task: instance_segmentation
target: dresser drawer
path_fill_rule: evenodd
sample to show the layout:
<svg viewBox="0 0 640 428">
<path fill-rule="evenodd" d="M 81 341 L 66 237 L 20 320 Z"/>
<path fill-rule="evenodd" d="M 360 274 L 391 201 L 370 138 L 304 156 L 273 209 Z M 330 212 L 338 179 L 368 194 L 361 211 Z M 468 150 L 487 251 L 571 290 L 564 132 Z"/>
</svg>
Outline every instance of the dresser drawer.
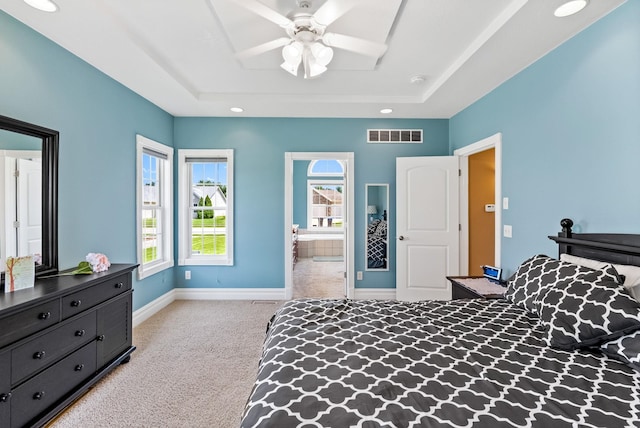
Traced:
<svg viewBox="0 0 640 428">
<path fill-rule="evenodd" d="M 55 299 L 13 315 L 1 318 L 0 323 L 2 327 L 0 330 L 0 348 L 46 328 L 56 323 L 60 320 L 60 299 Z"/>
<path fill-rule="evenodd" d="M 4 352 L 0 351 L 0 427 L 4 427 L 9 426 L 10 414 L 9 410 L 10 408 L 10 399 L 11 395 L 10 384 L 10 352 L 8 351 Z"/>
<path fill-rule="evenodd" d="M 96 312 L 94 311 L 78 319 L 65 323 L 54 329 L 12 350 L 12 369 L 11 380 L 14 385 L 34 373 L 47 366 L 86 343 L 96 338 Z"/>
<path fill-rule="evenodd" d="M 11 400 L 11 427 L 21 427 L 29 423 L 29 421 L 55 403 L 78 386 L 86 379 L 93 375 L 96 370 L 96 342 L 93 341 L 54 365 L 48 370 L 36 376 L 14 390 Z"/>
<path fill-rule="evenodd" d="M 83 311 L 107 300 L 130 289 L 131 287 L 131 280 L 130 275 L 121 275 L 97 284 L 91 287 L 64 297 L 62 300 L 62 318 L 65 319 Z"/>
</svg>

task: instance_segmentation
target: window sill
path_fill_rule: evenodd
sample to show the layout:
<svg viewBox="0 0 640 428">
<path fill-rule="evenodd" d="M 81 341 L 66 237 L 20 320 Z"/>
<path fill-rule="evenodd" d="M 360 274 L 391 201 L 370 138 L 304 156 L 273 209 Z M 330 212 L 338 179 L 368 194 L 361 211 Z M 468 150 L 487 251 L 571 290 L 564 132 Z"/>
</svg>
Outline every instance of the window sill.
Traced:
<svg viewBox="0 0 640 428">
<path fill-rule="evenodd" d="M 138 268 L 138 280 L 142 280 L 148 277 L 165 270 L 170 268 L 174 266 L 173 261 L 166 261 L 144 268 L 141 264 Z"/>
</svg>

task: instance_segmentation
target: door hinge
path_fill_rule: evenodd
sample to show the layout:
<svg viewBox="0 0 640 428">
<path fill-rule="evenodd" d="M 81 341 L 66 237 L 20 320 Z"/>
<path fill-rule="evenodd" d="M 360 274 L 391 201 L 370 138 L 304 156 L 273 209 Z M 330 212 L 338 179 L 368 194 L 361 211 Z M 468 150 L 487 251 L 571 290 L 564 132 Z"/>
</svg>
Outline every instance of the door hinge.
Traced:
<svg viewBox="0 0 640 428">
<path fill-rule="evenodd" d="M 462 172 L 461 169 L 458 169 L 459 175 L 460 178 L 462 176 Z"/>
<path fill-rule="evenodd" d="M 459 231 L 462 231 L 462 227 L 460 223 L 459 226 Z"/>
<path fill-rule="evenodd" d="M 14 221 L 13 223 L 13 227 L 15 228 L 19 228 L 20 226 L 20 221 Z"/>
<path fill-rule="evenodd" d="M 347 279 L 347 272 L 345 271 L 344 270 L 343 275 L 344 279 Z"/>
<path fill-rule="evenodd" d="M 19 170 L 15 170 L 13 174 L 13 176 L 17 178 L 18 177 L 20 176 L 20 172 Z"/>
</svg>

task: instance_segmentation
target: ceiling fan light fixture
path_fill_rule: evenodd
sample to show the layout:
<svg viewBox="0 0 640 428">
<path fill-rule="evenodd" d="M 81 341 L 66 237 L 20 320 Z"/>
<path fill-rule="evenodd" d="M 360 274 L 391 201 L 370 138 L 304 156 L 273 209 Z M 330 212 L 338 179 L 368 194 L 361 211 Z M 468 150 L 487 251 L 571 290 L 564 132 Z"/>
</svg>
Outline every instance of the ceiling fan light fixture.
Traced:
<svg viewBox="0 0 640 428">
<path fill-rule="evenodd" d="M 579 12 L 587 6 L 589 0 L 573 0 L 565 2 L 561 5 L 553 12 L 556 17 L 565 17 L 573 15 Z"/>
<path fill-rule="evenodd" d="M 331 61 L 333 57 L 333 49 L 324 45 L 320 42 L 316 42 L 311 45 L 311 51 L 317 63 L 323 66 L 327 66 Z"/>
<path fill-rule="evenodd" d="M 282 51 L 282 55 L 285 61 L 291 64 L 299 64 L 302 56 L 303 48 L 302 44 L 296 41 L 289 44 L 284 47 Z"/>
<path fill-rule="evenodd" d="M 285 61 L 281 64 L 281 68 L 283 69 L 294 76 L 297 76 L 298 69 L 299 65 L 299 61 L 297 64 L 292 64 L 286 61 Z"/>
<path fill-rule="evenodd" d="M 58 6 L 54 2 L 50 0 L 23 0 L 32 7 L 45 12 L 55 12 L 58 10 Z"/>
<path fill-rule="evenodd" d="M 303 53 L 302 63 L 303 65 L 304 73 L 303 77 L 306 79 L 314 78 L 317 77 L 326 71 L 326 67 L 318 64 L 309 47 L 305 46 Z"/>
</svg>

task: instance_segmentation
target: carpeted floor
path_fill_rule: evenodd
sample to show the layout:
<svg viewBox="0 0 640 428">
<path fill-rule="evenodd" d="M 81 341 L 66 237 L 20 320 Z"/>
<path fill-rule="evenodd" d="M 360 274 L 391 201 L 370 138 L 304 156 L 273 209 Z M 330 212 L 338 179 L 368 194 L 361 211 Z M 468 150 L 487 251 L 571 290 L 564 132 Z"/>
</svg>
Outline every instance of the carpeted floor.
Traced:
<svg viewBox="0 0 640 428">
<path fill-rule="evenodd" d="M 293 273 L 293 284 L 292 295 L 294 299 L 311 297 L 312 298 L 343 298 L 345 295 L 345 282 L 344 277 L 345 265 L 344 261 L 339 262 L 333 261 L 315 261 L 311 258 L 300 258 L 296 264 Z"/>
<path fill-rule="evenodd" d="M 128 364 L 122 365 L 101 381 L 70 408 L 50 424 L 49 428 L 153 427 L 226 428 L 238 427 L 245 403 L 255 379 L 267 322 L 281 302 L 221 301 L 176 301 L 134 329 L 133 342 L 137 348 Z"/>
</svg>

